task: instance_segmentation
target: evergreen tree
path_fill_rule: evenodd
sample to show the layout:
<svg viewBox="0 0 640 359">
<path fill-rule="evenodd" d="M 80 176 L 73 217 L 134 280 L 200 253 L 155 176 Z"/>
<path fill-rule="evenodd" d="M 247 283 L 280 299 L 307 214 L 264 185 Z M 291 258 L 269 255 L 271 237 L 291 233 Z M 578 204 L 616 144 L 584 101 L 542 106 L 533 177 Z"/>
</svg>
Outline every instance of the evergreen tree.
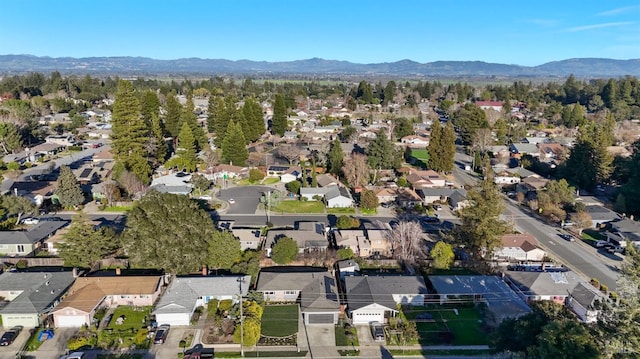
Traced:
<svg viewBox="0 0 640 359">
<path fill-rule="evenodd" d="M 169 135 L 175 140 L 179 134 L 180 129 L 180 118 L 183 110 L 182 106 L 176 97 L 174 93 L 170 93 L 166 99 L 165 108 L 166 112 L 164 120 L 164 127 Z"/>
<path fill-rule="evenodd" d="M 151 121 L 151 133 L 155 143 L 155 155 L 154 157 L 156 162 L 161 164 L 165 162 L 168 152 L 168 148 L 167 144 L 164 139 L 164 132 L 160 118 L 154 114 Z"/>
<path fill-rule="evenodd" d="M 196 171 L 199 160 L 196 153 L 195 140 L 190 127 L 188 123 L 183 123 L 181 131 L 178 137 L 178 144 L 177 155 L 166 162 L 166 167 L 175 167 L 183 171 L 192 172 Z"/>
<path fill-rule="evenodd" d="M 54 193 L 58 198 L 60 205 L 64 208 L 80 205 L 84 202 L 85 198 L 79 183 L 69 167 L 64 165 L 60 167 L 60 171 Z"/>
<path fill-rule="evenodd" d="M 247 124 L 248 130 L 245 134 L 246 139 L 250 142 L 254 142 L 258 140 L 265 132 L 265 128 L 262 110 L 260 104 L 253 99 L 248 97 L 245 101 L 242 111 L 245 121 Z"/>
<path fill-rule="evenodd" d="M 385 132 L 382 128 L 377 134 L 376 138 L 370 142 L 366 149 L 367 160 L 371 168 L 378 170 L 381 169 L 396 169 L 400 167 L 403 156 L 401 149 L 395 147 L 395 146 L 387 137 Z"/>
<path fill-rule="evenodd" d="M 395 81 L 388 81 L 386 85 L 383 93 L 384 97 L 382 103 L 383 106 L 387 106 L 390 102 L 392 102 L 395 96 L 396 85 Z"/>
<path fill-rule="evenodd" d="M 584 110 L 582 106 L 579 103 L 575 103 L 572 109 L 571 116 L 571 123 L 573 125 L 568 127 L 578 127 L 583 125 L 585 121 Z"/>
<path fill-rule="evenodd" d="M 228 126 L 222 145 L 222 157 L 228 162 L 238 166 L 244 166 L 248 157 L 248 151 L 245 144 L 246 144 L 241 125 L 239 123 L 229 122 Z"/>
<path fill-rule="evenodd" d="M 607 150 L 611 136 L 610 129 L 607 124 L 601 125 L 597 125 L 590 123 L 581 127 L 577 142 L 571 150 L 571 154 L 565 163 L 562 169 L 565 177 L 573 184 L 579 188 L 584 188 L 591 189 L 598 183 L 602 182 L 610 176 L 613 158 Z"/>
<path fill-rule="evenodd" d="M 318 187 L 317 178 L 317 172 L 316 167 L 315 158 L 312 158 L 311 169 L 311 187 L 315 187 L 314 188 Z"/>
<path fill-rule="evenodd" d="M 292 262 L 297 256 L 299 251 L 298 247 L 297 242 L 292 239 L 288 237 L 283 237 L 278 239 L 276 244 L 273 246 L 271 256 L 272 260 L 276 263 L 281 264 L 288 264 Z"/>
<path fill-rule="evenodd" d="M 241 257 L 241 252 L 240 241 L 235 238 L 231 232 L 227 231 L 219 231 L 215 232 L 211 241 L 209 241 L 209 259 L 208 263 L 211 268 L 216 269 L 230 269 Z"/>
<path fill-rule="evenodd" d="M 179 136 L 183 129 L 183 125 L 186 123 L 190 127 L 192 135 L 195 141 L 194 143 L 195 147 L 195 152 L 199 152 L 203 148 L 207 146 L 207 139 L 203 129 L 198 122 L 193 101 L 191 97 L 189 96 L 180 116 L 180 131 Z"/>
<path fill-rule="evenodd" d="M 494 124 L 493 130 L 497 138 L 497 144 L 500 145 L 505 145 L 507 142 L 507 123 L 501 116 Z"/>
<path fill-rule="evenodd" d="M 473 255 L 478 259 L 483 258 L 490 258 L 494 250 L 502 247 L 500 236 L 508 232 L 509 226 L 499 218 L 504 209 L 504 202 L 500 193 L 497 187 L 493 182 L 493 176 L 489 168 L 487 175 L 480 185 L 468 192 L 468 198 L 470 205 L 458 211 L 458 216 L 461 221 L 461 226 L 457 227 L 453 232 L 453 239 L 470 250 Z"/>
<path fill-rule="evenodd" d="M 217 126 L 219 121 L 220 116 L 222 116 L 224 112 L 224 99 L 220 97 L 211 95 L 208 100 L 207 121 L 207 129 L 210 134 L 217 134 L 218 128 Z"/>
<path fill-rule="evenodd" d="M 132 84 L 128 81 L 120 80 L 118 86 L 113 107 L 112 124 L 112 152 L 117 163 L 122 169 L 131 171 L 145 184 L 149 184 L 152 170 L 148 162 L 149 154 L 145 147 L 150 136 L 150 128 L 140 116 L 140 104 L 135 94 Z"/>
<path fill-rule="evenodd" d="M 362 208 L 372 210 L 377 208 L 379 204 L 378 198 L 375 193 L 371 190 L 366 189 L 368 190 L 364 190 L 361 194 L 361 197 L 360 204 Z"/>
<path fill-rule="evenodd" d="M 97 264 L 100 260 L 116 253 L 121 246 L 112 229 L 105 227 L 96 228 L 88 219 L 85 214 L 80 214 L 73 218 L 67 232 L 62 235 L 64 241 L 59 244 L 59 256 L 64 262 L 65 266 L 71 267 L 90 268 Z"/>
<path fill-rule="evenodd" d="M 431 127 L 430 137 L 429 142 L 427 149 L 429 156 L 428 166 L 432 169 L 439 172 L 443 170 L 444 164 L 444 149 L 441 143 L 443 139 L 442 133 L 442 129 L 440 121 L 434 121 Z"/>
<path fill-rule="evenodd" d="M 16 125 L 12 123 L 8 122 L 0 122 L 0 146 L 4 154 L 8 154 L 12 153 L 18 149 L 22 146 L 22 137 L 20 134 Z"/>
<path fill-rule="evenodd" d="M 142 95 L 140 100 L 141 108 L 141 115 L 147 125 L 150 126 L 152 125 L 153 118 L 160 118 L 160 102 L 158 97 L 156 93 L 150 90 L 146 90 Z"/>
<path fill-rule="evenodd" d="M 616 201 L 616 207 L 622 210 L 623 213 L 633 214 L 637 216 L 640 215 L 640 139 L 633 143 L 633 155 L 627 166 L 629 168 L 630 174 L 629 180 L 622 186 L 621 191 Z"/>
<path fill-rule="evenodd" d="M 476 131 L 481 128 L 489 128 L 489 124 L 486 117 L 486 113 L 475 104 L 473 103 L 467 103 L 455 113 L 454 119 L 454 125 L 459 129 L 460 135 L 464 143 L 470 144 L 473 137 Z"/>
<path fill-rule="evenodd" d="M 454 167 L 455 159 L 456 147 L 455 143 L 456 137 L 455 131 L 452 123 L 449 121 L 445 127 L 442 133 L 442 138 L 440 142 L 442 147 L 442 151 L 443 155 L 442 160 L 442 171 L 447 172 L 452 172 Z"/>
<path fill-rule="evenodd" d="M 341 173 L 341 169 L 343 165 L 344 153 L 342 149 L 340 140 L 337 137 L 332 143 L 330 149 L 328 153 L 328 157 L 327 161 L 328 167 L 329 172 L 335 175 L 339 175 Z"/>
<path fill-rule="evenodd" d="M 273 112 L 272 123 L 272 134 L 276 134 L 282 136 L 287 129 L 287 121 L 286 108 L 284 100 L 284 96 L 281 94 L 276 94 L 275 99 Z"/>
</svg>

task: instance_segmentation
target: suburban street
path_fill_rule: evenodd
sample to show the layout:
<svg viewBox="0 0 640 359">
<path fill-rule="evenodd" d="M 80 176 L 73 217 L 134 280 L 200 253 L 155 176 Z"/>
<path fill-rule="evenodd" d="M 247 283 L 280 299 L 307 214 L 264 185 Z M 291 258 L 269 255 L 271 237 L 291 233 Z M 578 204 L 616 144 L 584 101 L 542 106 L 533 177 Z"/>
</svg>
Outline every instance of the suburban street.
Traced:
<svg viewBox="0 0 640 359">
<path fill-rule="evenodd" d="M 559 228 L 548 225 L 533 217 L 522 209 L 514 202 L 505 198 L 505 207 L 504 218 L 512 223 L 516 229 L 524 233 L 530 233 L 538 240 L 539 244 L 549 255 L 568 267 L 582 275 L 587 279 L 595 278 L 612 290 L 617 287 L 616 282 L 618 275 L 618 269 L 624 258 L 620 255 L 612 255 L 594 248 L 579 240 L 572 242 L 567 241 L 559 237 Z M 477 182 L 476 178 L 462 168 L 461 165 L 470 164 L 471 157 L 457 151 L 455 158 L 456 162 L 453 173 L 458 183 L 464 185 L 471 185 Z"/>
</svg>

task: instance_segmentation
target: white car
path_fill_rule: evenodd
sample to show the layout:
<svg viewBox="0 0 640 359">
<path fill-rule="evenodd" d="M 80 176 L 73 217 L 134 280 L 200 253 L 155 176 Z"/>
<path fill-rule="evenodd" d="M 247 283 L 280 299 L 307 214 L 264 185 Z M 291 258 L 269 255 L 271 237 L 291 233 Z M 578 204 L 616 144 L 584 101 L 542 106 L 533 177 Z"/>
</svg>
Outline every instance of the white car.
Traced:
<svg viewBox="0 0 640 359">
<path fill-rule="evenodd" d="M 26 219 L 22 220 L 22 223 L 28 225 L 34 225 L 39 223 L 39 219 L 35 218 L 24 218 Z"/>
<path fill-rule="evenodd" d="M 228 200 L 228 203 L 231 204 L 235 204 L 235 200 L 232 198 Z"/>
</svg>

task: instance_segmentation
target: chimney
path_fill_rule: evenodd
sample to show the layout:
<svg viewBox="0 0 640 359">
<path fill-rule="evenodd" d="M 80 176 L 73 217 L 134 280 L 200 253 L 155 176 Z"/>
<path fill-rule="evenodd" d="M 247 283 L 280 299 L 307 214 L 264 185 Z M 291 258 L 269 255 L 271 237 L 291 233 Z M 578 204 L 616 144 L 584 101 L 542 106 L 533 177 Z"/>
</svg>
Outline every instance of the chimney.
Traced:
<svg viewBox="0 0 640 359">
<path fill-rule="evenodd" d="M 115 274 L 119 276 L 120 274 L 121 276 L 121 269 L 120 267 L 116 267 L 115 270 Z"/>
<path fill-rule="evenodd" d="M 74 267 L 72 270 L 72 272 L 73 278 L 77 278 L 78 276 L 78 272 L 77 268 Z"/>
<path fill-rule="evenodd" d="M 206 266 L 203 266 L 202 269 L 202 276 L 206 276 L 208 275 L 208 271 Z"/>
</svg>

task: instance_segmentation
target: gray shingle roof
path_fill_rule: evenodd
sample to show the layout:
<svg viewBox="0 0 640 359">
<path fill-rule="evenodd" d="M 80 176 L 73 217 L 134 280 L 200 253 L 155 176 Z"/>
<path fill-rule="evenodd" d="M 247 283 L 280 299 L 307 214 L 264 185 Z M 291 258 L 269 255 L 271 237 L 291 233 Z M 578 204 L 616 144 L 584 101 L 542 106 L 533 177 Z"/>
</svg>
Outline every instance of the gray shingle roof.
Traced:
<svg viewBox="0 0 640 359">
<path fill-rule="evenodd" d="M 46 238 L 62 227 L 66 226 L 70 222 L 64 221 L 40 221 L 36 226 L 26 231 L 0 231 L 0 244 L 33 244 Z"/>
<path fill-rule="evenodd" d="M 192 313 L 195 308 L 196 301 L 199 297 L 210 296 L 221 296 L 236 295 L 240 294 L 240 287 L 239 278 L 244 278 L 244 282 L 242 286 L 242 295 L 245 296 L 248 292 L 249 287 L 251 280 L 251 276 L 247 275 L 245 276 L 203 277 L 176 277 L 162 296 L 156 307 L 154 313 Z"/>
<path fill-rule="evenodd" d="M 301 294 L 301 312 L 316 312 L 339 311 L 340 308 L 338 300 L 336 280 L 327 272 L 318 276 L 304 287 Z"/>
<path fill-rule="evenodd" d="M 375 303 L 386 307 L 393 310 L 396 310 L 396 303 L 392 295 L 395 294 L 427 294 L 427 289 L 423 278 L 419 276 L 353 276 L 345 278 L 345 283 L 348 308 L 352 311 Z"/>
<path fill-rule="evenodd" d="M 330 272 L 280 272 L 260 271 L 256 285 L 256 290 L 261 292 L 268 291 L 295 290 L 299 290 L 301 291 L 312 282 L 318 278 L 325 276 L 331 277 Z"/>
<path fill-rule="evenodd" d="M 71 271 L 64 272 L 60 272 L 7 272 L 0 275 L 0 290 L 5 291 L 21 291 L 22 293 L 0 310 L 0 314 L 31 314 L 33 313 L 42 314 L 48 311 L 52 306 L 69 288 L 75 280 Z"/>
</svg>

